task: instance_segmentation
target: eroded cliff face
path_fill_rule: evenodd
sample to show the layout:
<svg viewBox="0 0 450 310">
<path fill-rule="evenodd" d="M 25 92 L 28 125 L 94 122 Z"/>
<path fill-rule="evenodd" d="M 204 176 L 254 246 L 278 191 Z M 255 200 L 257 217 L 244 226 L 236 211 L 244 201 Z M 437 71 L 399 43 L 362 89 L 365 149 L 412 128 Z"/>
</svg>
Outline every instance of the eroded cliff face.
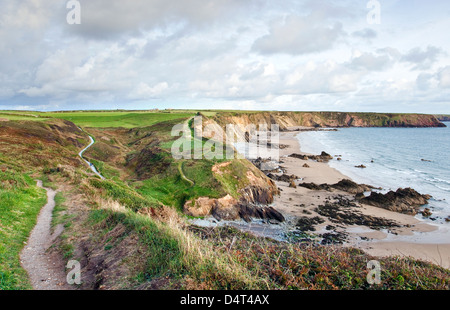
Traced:
<svg viewBox="0 0 450 310">
<path fill-rule="evenodd" d="M 237 124 L 245 127 L 251 124 L 278 124 L 281 130 L 285 130 L 291 127 L 301 126 L 308 127 L 444 127 L 445 125 L 438 120 L 434 115 L 416 114 L 395 114 L 373 113 L 358 113 L 336 112 L 246 112 L 238 113 L 220 112 L 212 118 L 216 123 L 223 127 L 227 124 Z"/>
<path fill-rule="evenodd" d="M 212 215 L 218 220 L 232 220 L 243 219 L 250 222 L 252 218 L 263 219 L 272 222 L 282 222 L 285 220 L 283 215 L 268 205 L 274 201 L 274 196 L 280 193 L 274 182 L 250 164 L 251 165 L 244 167 L 247 169 L 236 183 L 227 183 L 228 188 L 234 186 L 234 189 L 229 191 L 233 194 L 228 194 L 221 198 L 200 197 L 194 200 L 187 201 L 184 206 L 184 212 L 189 215 L 196 217 L 204 217 Z M 224 179 L 236 177 L 229 168 L 234 162 L 231 161 L 215 165 L 212 169 L 218 180 L 225 183 Z"/>
<path fill-rule="evenodd" d="M 297 127 L 313 127 L 311 128 L 340 127 L 444 127 L 446 126 L 433 115 L 415 114 L 399 114 L 365 113 L 328 112 L 224 112 L 220 112 L 212 117 L 202 117 L 202 122 L 193 127 L 197 135 L 210 139 L 220 130 L 223 134 L 223 140 L 242 142 L 248 140 L 248 136 L 252 136 L 256 130 L 261 130 L 261 125 L 265 125 L 270 131 L 271 125 L 278 125 L 281 131 L 285 131 Z"/>
</svg>

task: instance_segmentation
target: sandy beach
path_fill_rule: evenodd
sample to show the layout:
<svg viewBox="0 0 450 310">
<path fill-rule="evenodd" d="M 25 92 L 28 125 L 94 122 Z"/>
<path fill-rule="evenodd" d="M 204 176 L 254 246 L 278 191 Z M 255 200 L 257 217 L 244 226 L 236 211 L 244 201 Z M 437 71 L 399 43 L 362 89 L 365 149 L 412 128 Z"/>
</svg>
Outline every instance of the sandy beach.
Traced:
<svg viewBox="0 0 450 310">
<path fill-rule="evenodd" d="M 334 184 L 344 179 L 351 179 L 332 167 L 325 161 L 306 160 L 290 156 L 291 154 L 312 155 L 300 151 L 300 146 L 297 137 L 299 131 L 280 132 L 280 145 L 284 145 L 284 148 L 280 148 L 280 167 L 285 175 L 294 175 L 299 178 L 294 181 L 296 188 L 290 182 L 282 181 L 275 181 L 282 193 L 274 200 L 274 206 L 285 215 L 297 219 L 302 219 L 305 224 L 311 224 L 311 230 L 307 233 L 321 235 L 328 234 L 335 238 L 343 238 L 343 246 L 350 246 L 359 248 L 374 256 L 409 256 L 434 263 L 446 268 L 450 268 L 450 238 L 446 234 L 450 228 L 442 228 L 425 222 L 411 215 L 391 211 L 381 208 L 359 203 L 355 199 L 355 195 L 341 190 L 312 190 L 298 185 L 302 183 Z M 338 212 L 327 217 L 325 205 L 335 207 Z M 365 219 L 368 225 L 361 224 L 360 219 Z"/>
</svg>

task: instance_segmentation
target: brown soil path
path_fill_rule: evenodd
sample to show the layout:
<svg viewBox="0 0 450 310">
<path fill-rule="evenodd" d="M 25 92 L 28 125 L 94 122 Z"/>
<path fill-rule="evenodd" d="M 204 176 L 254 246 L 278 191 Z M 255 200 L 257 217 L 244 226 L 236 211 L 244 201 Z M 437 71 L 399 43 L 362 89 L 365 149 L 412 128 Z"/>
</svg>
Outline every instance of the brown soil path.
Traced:
<svg viewBox="0 0 450 310">
<path fill-rule="evenodd" d="M 66 280 L 65 265 L 60 255 L 54 251 L 48 250 L 55 239 L 62 231 L 63 227 L 56 227 L 55 232 L 51 235 L 51 228 L 52 212 L 55 206 L 55 199 L 56 192 L 48 188 L 44 188 L 47 192 L 47 196 L 48 200 L 46 205 L 42 208 L 38 217 L 36 225 L 32 231 L 26 245 L 22 251 L 20 257 L 22 266 L 28 273 L 33 289 L 38 290 L 64 290 L 71 289 Z M 37 185 L 43 189 L 42 182 L 39 180 Z"/>
</svg>

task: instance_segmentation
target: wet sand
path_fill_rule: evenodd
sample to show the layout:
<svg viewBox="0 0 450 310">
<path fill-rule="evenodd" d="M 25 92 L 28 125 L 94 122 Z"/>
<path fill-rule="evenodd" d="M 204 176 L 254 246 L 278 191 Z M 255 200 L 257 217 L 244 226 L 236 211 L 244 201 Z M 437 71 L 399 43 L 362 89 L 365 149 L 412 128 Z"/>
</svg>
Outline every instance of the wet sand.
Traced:
<svg viewBox="0 0 450 310">
<path fill-rule="evenodd" d="M 351 246 L 359 248 L 374 256 L 409 256 L 434 263 L 450 269 L 450 237 L 450 228 L 440 228 L 434 225 L 428 224 L 410 215 L 403 214 L 355 202 L 357 212 L 366 216 L 386 219 L 395 222 L 400 227 L 391 227 L 379 230 L 361 225 L 347 225 L 343 223 L 336 225 L 336 221 L 331 221 L 322 215 L 324 222 L 316 225 L 313 234 L 322 234 L 330 231 L 330 227 L 334 227 L 332 232 L 346 233 L 347 239 L 343 246 Z M 296 136 L 301 133 L 297 131 L 280 133 L 280 144 L 287 146 L 280 150 L 280 167 L 284 169 L 287 175 L 295 175 L 300 178 L 294 183 L 298 184 L 302 182 L 320 184 L 324 183 L 334 184 L 343 179 L 351 179 L 325 163 L 289 157 L 292 153 L 311 155 L 300 151 L 299 141 Z M 293 188 L 286 182 L 276 181 L 277 186 L 281 189 L 281 195 L 275 198 L 274 207 L 285 215 L 297 218 L 304 217 L 312 218 L 318 216 L 317 207 L 333 200 L 338 196 L 354 201 L 354 195 L 338 190 L 332 191 L 312 190 L 302 187 Z M 411 242 L 416 235 L 424 236 L 429 235 L 431 240 L 427 240 L 425 244 L 422 239 L 418 237 L 418 241 Z M 303 167 L 306 162 L 309 168 Z M 449 234 L 445 235 L 448 229 Z"/>
</svg>

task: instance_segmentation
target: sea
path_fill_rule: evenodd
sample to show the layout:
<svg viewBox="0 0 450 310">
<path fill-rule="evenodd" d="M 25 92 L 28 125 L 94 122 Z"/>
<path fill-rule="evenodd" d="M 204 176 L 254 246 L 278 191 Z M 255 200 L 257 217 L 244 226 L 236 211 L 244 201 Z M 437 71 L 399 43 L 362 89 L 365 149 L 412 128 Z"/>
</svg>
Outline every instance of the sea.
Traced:
<svg viewBox="0 0 450 310">
<path fill-rule="evenodd" d="M 436 225 L 448 232 L 450 225 L 444 219 L 450 216 L 450 122 L 446 122 L 447 127 L 437 128 L 341 128 L 336 131 L 306 131 L 297 135 L 303 153 L 319 154 L 324 151 L 335 157 L 329 164 L 331 166 L 358 183 L 363 183 L 382 188 L 382 192 L 410 187 L 422 194 L 428 194 L 432 196 L 427 206 L 433 213 L 430 218 L 425 218 L 420 214 L 415 216 L 420 220 Z M 442 236 L 450 242 L 450 233 Z M 362 164 L 367 168 L 356 168 Z M 338 156 L 342 160 L 337 160 Z"/>
</svg>

